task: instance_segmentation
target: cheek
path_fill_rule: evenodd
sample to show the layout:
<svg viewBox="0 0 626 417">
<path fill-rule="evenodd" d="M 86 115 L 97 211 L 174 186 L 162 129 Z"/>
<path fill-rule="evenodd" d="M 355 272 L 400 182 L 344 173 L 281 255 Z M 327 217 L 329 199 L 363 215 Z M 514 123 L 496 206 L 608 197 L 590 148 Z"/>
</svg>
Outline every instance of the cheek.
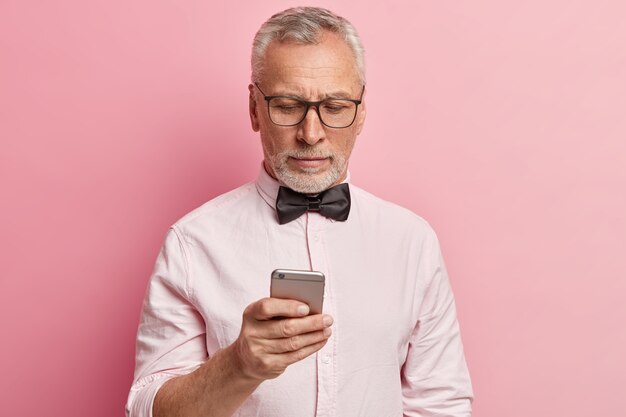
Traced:
<svg viewBox="0 0 626 417">
<path fill-rule="evenodd" d="M 338 139 L 334 142 L 337 144 L 336 148 L 337 152 L 340 152 L 346 159 L 350 156 L 355 143 L 356 138 L 353 132 L 350 135 L 346 135 Z"/>
<path fill-rule="evenodd" d="M 275 149 L 273 141 L 271 140 L 271 136 L 266 133 L 261 132 L 261 140 L 264 152 L 268 154 L 273 154 L 275 153 Z"/>
<path fill-rule="evenodd" d="M 263 145 L 264 149 L 269 153 L 274 154 L 281 152 L 287 148 L 288 141 L 286 138 L 286 132 L 276 131 L 275 129 L 264 127 L 260 132 Z"/>
</svg>

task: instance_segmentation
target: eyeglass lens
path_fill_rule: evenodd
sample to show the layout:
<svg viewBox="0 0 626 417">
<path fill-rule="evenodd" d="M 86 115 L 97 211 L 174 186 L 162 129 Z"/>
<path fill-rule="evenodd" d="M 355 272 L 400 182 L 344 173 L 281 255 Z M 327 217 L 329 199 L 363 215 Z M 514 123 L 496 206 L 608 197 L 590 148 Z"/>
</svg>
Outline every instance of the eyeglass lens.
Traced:
<svg viewBox="0 0 626 417">
<path fill-rule="evenodd" d="M 351 101 L 340 99 L 328 99 L 321 102 L 318 107 L 321 121 L 328 126 L 338 128 L 347 127 L 352 124 L 356 116 L 357 104 Z M 290 126 L 299 124 L 306 116 L 307 104 L 297 99 L 285 97 L 274 97 L 268 103 L 270 117 L 273 123 L 285 126 Z"/>
</svg>

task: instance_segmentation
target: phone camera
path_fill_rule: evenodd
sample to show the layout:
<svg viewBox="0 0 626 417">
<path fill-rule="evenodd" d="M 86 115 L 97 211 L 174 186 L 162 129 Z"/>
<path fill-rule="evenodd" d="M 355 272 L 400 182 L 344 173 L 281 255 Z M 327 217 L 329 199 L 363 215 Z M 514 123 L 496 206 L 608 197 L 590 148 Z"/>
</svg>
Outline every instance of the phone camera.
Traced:
<svg viewBox="0 0 626 417">
<path fill-rule="evenodd" d="M 284 273 L 279 273 L 278 277 L 281 279 L 284 279 L 285 277 Z"/>
</svg>

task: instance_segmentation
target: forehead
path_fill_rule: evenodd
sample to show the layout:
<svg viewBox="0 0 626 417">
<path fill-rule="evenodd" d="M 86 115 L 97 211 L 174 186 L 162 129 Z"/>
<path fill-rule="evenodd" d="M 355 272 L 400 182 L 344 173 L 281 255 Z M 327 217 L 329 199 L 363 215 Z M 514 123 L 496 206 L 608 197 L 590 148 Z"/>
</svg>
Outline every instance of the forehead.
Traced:
<svg viewBox="0 0 626 417">
<path fill-rule="evenodd" d="M 331 92 L 342 92 L 348 95 L 353 95 L 359 92 L 361 88 L 354 53 L 345 41 L 333 33 L 323 32 L 319 38 L 319 42 L 315 44 L 302 44 L 292 41 L 280 42 L 275 40 L 268 46 L 265 56 L 261 81 L 264 87 L 271 89 L 269 94 L 280 94 L 287 93 L 305 95 L 309 97 L 325 95 Z"/>
</svg>

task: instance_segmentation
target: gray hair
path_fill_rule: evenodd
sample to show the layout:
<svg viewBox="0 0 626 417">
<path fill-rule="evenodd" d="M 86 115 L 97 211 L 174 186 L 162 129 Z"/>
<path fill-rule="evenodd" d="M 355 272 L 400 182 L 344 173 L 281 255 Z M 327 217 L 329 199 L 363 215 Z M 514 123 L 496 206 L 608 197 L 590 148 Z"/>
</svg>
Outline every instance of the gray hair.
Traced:
<svg viewBox="0 0 626 417">
<path fill-rule="evenodd" d="M 273 40 L 277 40 L 281 42 L 289 40 L 304 44 L 315 44 L 319 42 L 319 35 L 324 30 L 332 32 L 342 37 L 353 52 L 360 81 L 365 85 L 365 72 L 364 49 L 356 29 L 349 21 L 324 8 L 312 7 L 295 7 L 283 11 L 274 15 L 263 24 L 254 37 L 251 62 L 252 66 L 252 82 L 259 82 L 263 72 L 263 65 L 266 49 Z"/>
</svg>

